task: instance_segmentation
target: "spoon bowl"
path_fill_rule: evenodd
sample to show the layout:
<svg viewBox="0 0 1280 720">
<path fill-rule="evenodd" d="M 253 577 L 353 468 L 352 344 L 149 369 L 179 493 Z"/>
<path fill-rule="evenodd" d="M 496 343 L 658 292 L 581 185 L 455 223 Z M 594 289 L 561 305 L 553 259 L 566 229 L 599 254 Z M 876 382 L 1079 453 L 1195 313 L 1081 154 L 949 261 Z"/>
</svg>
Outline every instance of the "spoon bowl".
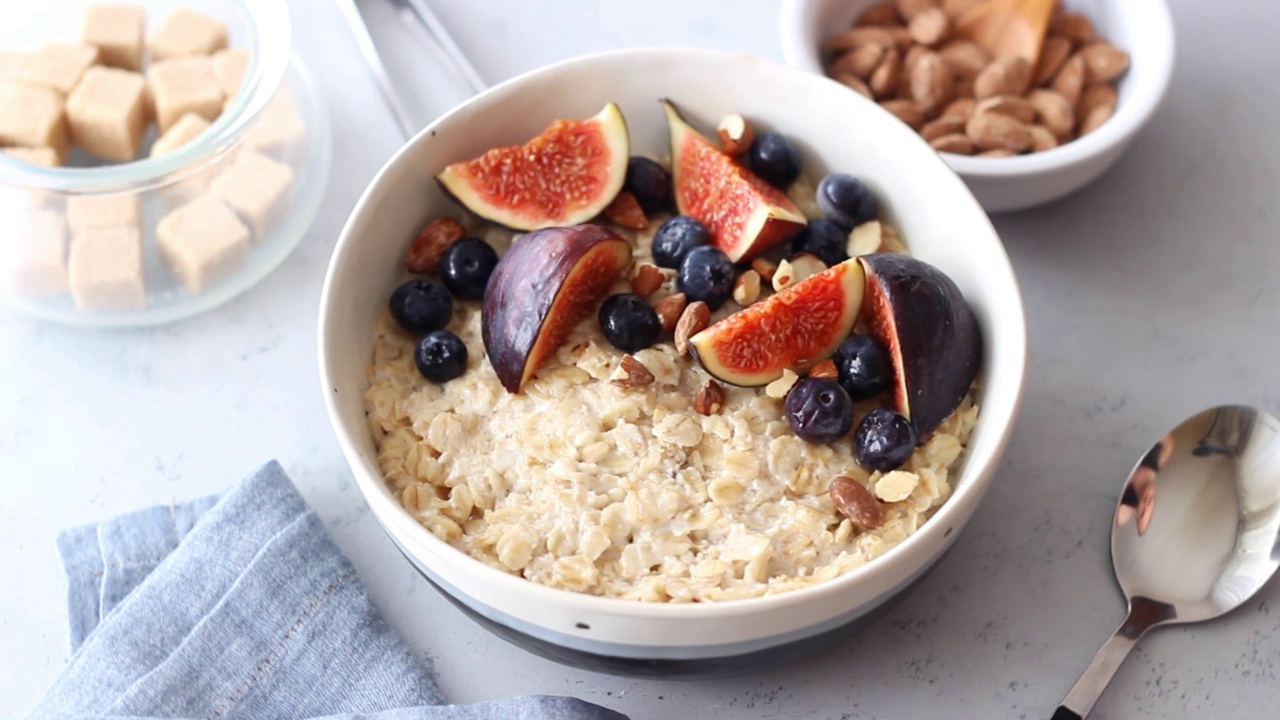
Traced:
<svg viewBox="0 0 1280 720">
<path fill-rule="evenodd" d="M 1053 720 L 1082 720 L 1091 709 L 1136 641 L 1151 628 L 1166 624 L 1197 622 L 1216 618 L 1240 606 L 1256 593 L 1280 567 L 1280 421 L 1264 411 L 1244 406 L 1218 406 L 1193 415 L 1158 440 L 1133 469 L 1124 485 L 1112 524 L 1111 547 L 1114 572 L 1130 607 L 1125 621 L 1097 655 L 1054 714 Z"/>
</svg>

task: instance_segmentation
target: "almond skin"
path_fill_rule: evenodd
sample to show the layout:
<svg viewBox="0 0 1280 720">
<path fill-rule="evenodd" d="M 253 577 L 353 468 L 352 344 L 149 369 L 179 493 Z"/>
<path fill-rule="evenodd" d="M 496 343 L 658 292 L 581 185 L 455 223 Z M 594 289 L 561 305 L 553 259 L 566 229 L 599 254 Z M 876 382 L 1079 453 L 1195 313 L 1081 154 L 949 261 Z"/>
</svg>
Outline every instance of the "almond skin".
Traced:
<svg viewBox="0 0 1280 720">
<path fill-rule="evenodd" d="M 829 495 L 838 512 L 848 518 L 855 524 L 866 530 L 878 528 L 883 523 L 883 511 L 879 502 L 868 489 L 856 480 L 843 476 L 834 479 L 828 488 Z"/>
<path fill-rule="evenodd" d="M 978 100 L 1001 95 L 1019 95 L 1024 92 L 1030 80 L 1030 68 L 1026 60 L 1020 57 L 1000 58 L 989 64 L 975 79 L 974 94 Z"/>
<path fill-rule="evenodd" d="M 854 26 L 858 27 L 879 26 L 891 26 L 898 25 L 900 20 L 895 0 L 887 0 L 865 10 L 856 20 Z"/>
<path fill-rule="evenodd" d="M 623 227 L 638 230 L 646 229 L 649 225 L 648 219 L 635 197 L 629 191 L 623 190 L 601 211 L 605 218 L 614 223 Z"/>
<path fill-rule="evenodd" d="M 851 73 L 842 73 L 833 75 L 833 79 L 850 88 L 867 98 L 872 98 L 873 94 L 863 79 Z"/>
<path fill-rule="evenodd" d="M 956 117 L 965 120 L 972 116 L 976 105 L 976 100 L 971 97 L 960 97 L 948 105 L 942 112 L 942 117 Z"/>
<path fill-rule="evenodd" d="M 642 387 L 651 384 L 655 381 L 655 376 L 645 365 L 633 356 L 629 354 L 624 355 L 619 365 L 610 377 L 610 382 L 621 387 L 632 388 Z"/>
<path fill-rule="evenodd" d="M 674 336 L 676 350 L 678 355 L 682 356 L 688 353 L 690 338 L 708 326 L 710 319 L 710 311 L 708 305 L 700 300 L 686 306 L 677 323 Z"/>
<path fill-rule="evenodd" d="M 869 87 L 876 98 L 890 98 L 897 92 L 901 80 L 902 68 L 900 55 L 896 49 L 889 49 L 880 63 L 872 73 L 868 83 Z"/>
<path fill-rule="evenodd" d="M 977 149 L 984 151 L 993 150 L 1006 150 L 1016 154 L 1027 150 L 1032 146 L 1032 137 L 1027 125 L 1005 114 L 989 113 L 977 113 L 966 123 L 966 133 Z"/>
<path fill-rule="evenodd" d="M 1076 47 L 1097 40 L 1096 30 L 1091 20 L 1085 15 L 1074 12 L 1061 12 L 1051 18 L 1049 26 L 1049 34 L 1062 36 L 1070 40 Z"/>
<path fill-rule="evenodd" d="M 1049 83 L 1070 55 L 1073 48 L 1071 41 L 1064 36 L 1048 36 L 1043 43 L 1040 57 L 1032 83 L 1033 87 L 1040 87 Z"/>
<path fill-rule="evenodd" d="M 949 117 L 945 115 L 924 125 L 919 132 L 926 141 L 932 141 L 940 137 L 953 134 L 963 134 L 965 131 L 966 119 L 954 116 Z"/>
<path fill-rule="evenodd" d="M 646 298 L 656 292 L 666 279 L 660 269 L 653 265 L 646 263 L 640 263 L 636 265 L 631 283 L 633 293 L 642 298 Z"/>
<path fill-rule="evenodd" d="M 834 59 L 829 69 L 829 73 L 833 76 L 845 72 L 851 73 L 863 80 L 867 80 L 875 69 L 882 61 L 886 51 L 885 47 L 875 44 L 865 44 L 843 54 Z"/>
<path fill-rule="evenodd" d="M 455 219 L 448 217 L 442 217 L 429 222 L 420 232 L 406 253 L 404 262 L 406 270 L 413 273 L 432 273 L 438 270 L 440 262 L 445 252 L 452 244 L 466 235 L 464 227 Z"/>
<path fill-rule="evenodd" d="M 914 101 L 903 99 L 895 99 L 882 102 L 882 107 L 892 113 L 909 126 L 918 130 L 926 120 L 924 114 Z"/>
<path fill-rule="evenodd" d="M 1094 85 L 1112 83 L 1127 71 L 1130 63 L 1130 57 L 1128 53 L 1104 41 L 1089 43 L 1078 52 L 1084 60 L 1086 71 L 1086 85 Z"/>
<path fill-rule="evenodd" d="M 947 44 L 939 50 L 939 54 L 957 76 L 971 76 L 975 77 L 983 71 L 991 62 L 991 57 L 983 48 L 970 40 L 958 39 Z"/>
<path fill-rule="evenodd" d="M 935 116 L 955 98 L 954 80 L 951 70 L 937 53 L 926 53 L 917 61 L 909 79 L 911 95 L 926 118 Z"/>
<path fill-rule="evenodd" d="M 717 414 L 723 406 L 725 397 L 724 389 L 714 379 L 708 379 L 700 389 L 695 399 L 694 406 L 695 411 L 705 416 Z"/>
<path fill-rule="evenodd" d="M 967 135 L 960 133 L 945 135 L 930 141 L 930 145 L 939 152 L 945 152 L 964 155 L 972 155 L 975 150 L 973 142 Z"/>
<path fill-rule="evenodd" d="M 985 112 L 994 112 L 1010 116 L 1024 123 L 1030 123 L 1035 122 L 1037 115 L 1037 109 L 1024 97 L 1013 95 L 1002 95 L 988 98 L 978 102 L 974 109 L 974 114 Z"/>
<path fill-rule="evenodd" d="M 1075 125 L 1075 114 L 1072 105 L 1058 92 L 1046 89 L 1038 89 L 1029 94 L 1027 100 L 1035 109 L 1043 125 L 1054 134 L 1061 143 L 1070 138 Z"/>
<path fill-rule="evenodd" d="M 908 30 L 914 42 L 927 46 L 935 46 L 945 41 L 950 37 L 952 30 L 952 22 L 945 12 L 939 7 L 929 7 L 917 13 L 910 21 L 908 25 Z"/>
<path fill-rule="evenodd" d="M 1079 54 L 1075 54 L 1065 62 L 1050 85 L 1051 89 L 1063 96 L 1074 107 L 1078 103 L 1085 84 L 1086 74 L 1086 68 L 1084 60 Z"/>
<path fill-rule="evenodd" d="M 673 332 L 687 304 L 687 296 L 683 293 L 675 293 L 657 301 L 653 306 L 665 332 Z"/>
</svg>

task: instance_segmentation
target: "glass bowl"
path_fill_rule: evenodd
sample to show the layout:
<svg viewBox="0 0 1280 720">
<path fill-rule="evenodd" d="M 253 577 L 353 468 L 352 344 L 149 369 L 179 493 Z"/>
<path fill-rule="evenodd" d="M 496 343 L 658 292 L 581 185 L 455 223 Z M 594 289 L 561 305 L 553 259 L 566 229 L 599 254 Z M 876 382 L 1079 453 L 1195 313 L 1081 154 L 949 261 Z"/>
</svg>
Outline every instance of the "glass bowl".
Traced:
<svg viewBox="0 0 1280 720">
<path fill-rule="evenodd" d="M 228 47 L 248 49 L 249 58 L 241 88 L 207 129 L 181 147 L 156 157 L 147 156 L 157 130 L 150 124 L 136 160 L 110 165 L 73 148 L 65 167 L 48 167 L 24 162 L 0 151 L 0 210 L 12 221 L 11 232 L 0 238 L 0 304 L 37 318 L 68 325 L 107 327 L 142 326 L 172 321 L 212 309 L 254 285 L 279 265 L 297 245 L 316 215 L 329 171 L 330 149 L 327 111 L 301 60 L 291 50 L 291 25 L 286 0 L 155 0 L 144 2 L 148 34 L 175 9 L 183 6 L 218 18 L 228 25 Z M 0 49 L 30 52 L 51 41 L 77 42 L 84 8 L 92 3 L 67 0 L 31 5 L 0 31 Z M 122 280 L 119 259 L 100 254 L 109 244 L 85 237 L 113 222 L 132 228 L 141 241 L 142 297 L 138 294 L 136 276 Z M 242 181 L 264 166 L 270 171 L 273 202 Z M 192 212 L 191 205 L 219 205 L 220 222 L 204 222 L 204 214 Z M 171 216 L 164 231 L 166 242 L 157 242 L 157 228 Z M 241 185 L 240 202 L 222 200 L 235 195 L 233 185 Z M 173 240 L 186 232 L 194 237 L 185 245 Z"/>
</svg>

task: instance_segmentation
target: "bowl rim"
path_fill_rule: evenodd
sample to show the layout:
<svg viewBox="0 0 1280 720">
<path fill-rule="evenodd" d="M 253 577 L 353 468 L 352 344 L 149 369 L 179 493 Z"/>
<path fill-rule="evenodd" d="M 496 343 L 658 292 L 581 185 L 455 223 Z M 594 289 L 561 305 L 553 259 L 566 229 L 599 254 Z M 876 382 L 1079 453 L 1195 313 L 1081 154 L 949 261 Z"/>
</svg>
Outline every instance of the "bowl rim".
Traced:
<svg viewBox="0 0 1280 720">
<path fill-rule="evenodd" d="M 673 47 L 649 47 L 606 51 L 569 58 L 519 74 L 468 99 L 423 128 L 396 151 L 371 180 L 349 213 L 333 250 L 321 292 L 317 326 L 318 377 L 329 421 L 361 494 L 376 518 L 393 535 L 420 539 L 432 557 L 425 557 L 415 548 L 405 548 L 430 567 L 436 562 L 448 563 L 479 579 L 533 602 L 576 612 L 658 620 L 695 621 L 713 616 L 720 619 L 752 615 L 835 594 L 848 592 L 851 585 L 872 585 L 892 576 L 896 558 L 927 542 L 930 535 L 944 532 L 941 526 L 963 527 L 971 515 L 959 515 L 971 495 L 976 503 L 987 490 L 1009 440 L 1022 405 L 1027 369 L 1027 330 L 1025 308 L 1011 263 L 990 220 L 963 182 L 936 153 L 923 157 L 953 184 L 954 191 L 982 218 L 993 245 L 992 257 L 1012 289 L 1014 301 L 1008 309 L 1018 319 L 1002 332 L 1011 366 L 999 381 L 1013 387 L 1007 417 L 991 419 L 1004 425 L 996 431 L 991 457 L 981 466 L 965 463 L 961 476 L 966 479 L 917 531 L 873 560 L 827 581 L 775 594 L 703 603 L 657 603 L 591 595 L 537 583 L 494 568 L 440 539 L 406 512 L 388 491 L 383 473 L 367 473 L 359 466 L 362 456 L 353 431 L 368 433 L 367 423 L 353 429 L 343 422 L 338 402 L 339 391 L 329 362 L 327 330 L 338 311 L 334 288 L 339 270 L 348 256 L 360 252 L 355 227 L 363 216 L 373 213 L 383 184 L 419 143 L 436 134 L 436 129 L 467 108 L 487 104 L 534 78 L 608 61 L 657 55 L 701 61 L 764 63 L 799 80 L 833 82 L 825 78 L 749 54 L 708 49 Z"/>
<path fill-rule="evenodd" d="M 1171 83 L 1176 53 L 1176 38 L 1171 12 L 1166 0 L 1125 0 L 1135 14 L 1144 14 L 1143 30 L 1153 41 L 1155 51 L 1141 59 L 1155 69 L 1151 76 L 1153 81 L 1143 85 L 1134 85 L 1128 97 L 1118 104 L 1114 115 L 1094 131 L 1070 142 L 1045 151 L 1003 158 L 985 158 L 949 153 L 940 153 L 955 171 L 965 176 L 984 178 L 1012 178 L 1025 177 L 1088 164 L 1123 144 L 1147 123 L 1158 108 Z M 822 75 L 817 49 L 805 40 L 808 34 L 801 21 L 813 0 L 782 0 L 779 25 L 783 55 L 788 65 Z"/>
<path fill-rule="evenodd" d="M 287 0 L 232 0 L 246 17 L 247 43 L 250 57 L 241 90 L 210 127 L 195 140 L 161 156 L 139 158 L 123 163 L 110 163 L 89 167 L 40 166 L 19 161 L 0 153 L 0 188 L 6 185 L 26 189 L 37 189 L 86 194 L 104 192 L 138 191 L 170 184 L 197 170 L 236 141 L 267 106 L 284 80 L 292 58 L 292 24 Z"/>
</svg>

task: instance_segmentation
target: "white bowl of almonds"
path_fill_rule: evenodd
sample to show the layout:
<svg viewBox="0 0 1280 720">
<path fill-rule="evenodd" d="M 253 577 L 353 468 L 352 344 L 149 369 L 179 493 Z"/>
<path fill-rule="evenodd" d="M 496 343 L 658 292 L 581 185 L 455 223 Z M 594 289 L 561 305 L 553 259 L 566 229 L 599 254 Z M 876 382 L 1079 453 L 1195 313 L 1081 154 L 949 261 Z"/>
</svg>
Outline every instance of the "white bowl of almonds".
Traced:
<svg viewBox="0 0 1280 720">
<path fill-rule="evenodd" d="M 354 208 L 335 249 L 322 295 L 319 323 L 320 376 L 329 416 L 357 483 L 377 519 L 413 566 L 465 611 L 508 640 L 556 660 L 621 673 L 716 673 L 774 664 L 838 640 L 855 622 L 913 584 L 954 541 L 988 488 L 1017 413 L 1025 369 L 1025 322 L 1016 281 L 998 238 L 978 203 L 933 151 L 895 119 L 818 76 L 748 56 L 692 50 L 650 48 L 575 59 L 511 80 L 472 99 L 423 130 L 389 161 Z M 834 112 L 812 113 L 815 100 Z"/>
<path fill-rule="evenodd" d="M 1098 177 L 1117 160 L 1161 103 L 1174 69 L 1174 29 L 1165 0 L 1069 0 L 1045 3 L 986 0 L 784 0 L 781 22 L 783 54 L 791 65 L 827 75 L 877 102 L 919 132 L 965 181 L 988 212 L 1025 209 L 1066 196 Z M 1016 5 L 1043 5 L 1040 42 L 1012 43 L 998 33 L 982 35 L 992 16 Z"/>
</svg>

